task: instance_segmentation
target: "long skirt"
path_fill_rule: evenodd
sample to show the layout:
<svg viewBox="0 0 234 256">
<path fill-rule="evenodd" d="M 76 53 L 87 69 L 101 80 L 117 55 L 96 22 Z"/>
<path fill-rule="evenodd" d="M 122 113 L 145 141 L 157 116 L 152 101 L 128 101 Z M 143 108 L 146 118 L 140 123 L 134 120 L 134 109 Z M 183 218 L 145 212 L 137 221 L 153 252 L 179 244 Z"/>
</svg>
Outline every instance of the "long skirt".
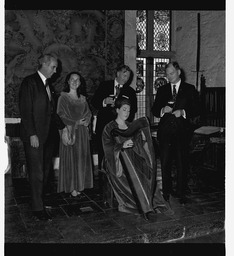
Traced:
<svg viewBox="0 0 234 256">
<path fill-rule="evenodd" d="M 129 149 L 119 153 L 120 160 L 123 168 L 122 176 L 118 177 L 112 173 L 107 171 L 107 176 L 111 185 L 119 205 L 118 208 L 119 211 L 133 213 L 145 212 L 149 212 L 153 210 L 152 205 L 152 198 L 154 191 L 156 179 L 155 174 L 152 174 L 150 169 L 147 165 L 144 159 L 138 155 L 137 155 L 133 150 Z"/>
<path fill-rule="evenodd" d="M 82 191 L 87 188 L 93 188 L 93 177 L 92 158 L 91 154 L 90 145 L 89 135 L 87 127 L 83 126 L 79 126 L 76 130 L 76 136 L 75 143 L 72 145 L 65 146 L 60 138 L 59 158 L 60 156 L 59 164 L 58 187 L 57 192 L 63 192 L 68 193 L 74 191 L 72 190 Z"/>
</svg>

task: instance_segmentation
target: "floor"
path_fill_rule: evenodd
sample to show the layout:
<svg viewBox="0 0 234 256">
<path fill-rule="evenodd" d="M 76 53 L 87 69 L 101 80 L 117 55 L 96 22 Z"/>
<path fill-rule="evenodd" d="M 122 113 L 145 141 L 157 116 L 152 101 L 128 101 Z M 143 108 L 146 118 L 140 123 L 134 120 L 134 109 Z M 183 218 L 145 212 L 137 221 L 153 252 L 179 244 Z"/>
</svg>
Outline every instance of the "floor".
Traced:
<svg viewBox="0 0 234 256">
<path fill-rule="evenodd" d="M 58 171 L 54 169 L 50 182 L 50 191 L 46 196 L 46 204 L 52 206 L 48 211 L 52 217 L 52 222 L 35 222 L 32 217 L 30 207 L 30 201 L 29 184 L 27 178 L 13 178 L 9 172 L 5 174 L 5 254 L 12 255 L 12 251 L 29 248 L 33 250 L 39 246 L 46 246 L 47 250 L 52 247 L 52 253 L 55 249 L 60 250 L 65 247 L 74 248 L 86 245 L 92 244 L 92 250 L 94 245 L 100 244 L 111 245 L 155 244 L 166 247 L 168 251 L 167 255 L 174 254 L 176 247 L 181 252 L 181 245 L 189 251 L 197 249 L 199 254 L 203 249 L 203 245 L 211 251 L 213 255 L 225 255 L 225 188 L 214 179 L 215 175 L 206 171 L 202 171 L 203 175 L 199 179 L 191 175 L 191 180 L 189 184 L 190 192 L 188 196 L 188 203 L 184 205 L 180 204 L 177 198 L 171 198 L 171 203 L 174 214 L 172 215 L 167 212 L 155 213 L 150 213 L 148 222 L 145 220 L 141 214 L 136 215 L 118 212 L 117 207 L 117 203 L 115 199 L 112 207 L 106 203 L 97 169 L 94 173 L 94 188 L 84 190 L 81 195 L 76 198 L 71 197 L 70 194 L 62 193 L 56 193 L 57 183 Z M 161 172 L 160 162 L 158 160 L 158 185 L 161 186 L 160 174 Z M 74 249 L 74 255 L 78 252 Z M 194 248 L 195 245 L 199 245 L 199 247 Z M 173 245 L 173 249 L 169 248 Z"/>
<path fill-rule="evenodd" d="M 85 190 L 78 198 L 72 198 L 70 194 L 60 193 L 56 193 L 57 179 L 57 172 L 55 171 L 50 183 L 51 192 L 46 195 L 46 204 L 51 206 L 52 208 L 48 210 L 53 219 L 51 222 L 35 222 L 32 218 L 30 208 L 29 184 L 27 178 L 12 178 L 10 173 L 5 174 L 5 247 L 6 251 L 17 246 L 28 244 L 34 245 L 43 244 L 63 245 L 100 244 L 136 244 L 143 243 L 172 244 L 176 245 L 201 243 L 219 246 L 215 251 L 222 251 L 217 255 L 223 255 L 225 248 L 225 193 L 224 188 L 210 185 L 202 189 L 194 185 L 190 184 L 190 192 L 188 204 L 180 205 L 177 198 L 172 198 L 171 202 L 174 212 L 173 216 L 166 213 L 151 213 L 147 222 L 140 214 L 136 215 L 118 212 L 116 201 L 112 207 L 105 203 L 101 189 L 98 175 L 94 175 L 94 188 Z"/>
</svg>

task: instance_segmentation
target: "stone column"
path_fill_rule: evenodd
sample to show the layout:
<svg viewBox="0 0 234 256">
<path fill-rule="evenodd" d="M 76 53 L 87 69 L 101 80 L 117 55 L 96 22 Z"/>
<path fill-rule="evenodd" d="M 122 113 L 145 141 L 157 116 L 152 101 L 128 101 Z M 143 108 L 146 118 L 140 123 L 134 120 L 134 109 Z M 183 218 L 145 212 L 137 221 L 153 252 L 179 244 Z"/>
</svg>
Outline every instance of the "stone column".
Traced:
<svg viewBox="0 0 234 256">
<path fill-rule="evenodd" d="M 124 52 L 124 60 L 125 64 L 129 66 L 132 70 L 134 74 L 134 77 L 132 82 L 131 85 L 135 90 L 136 86 L 136 53 L 137 49 L 136 44 L 137 44 L 136 39 L 136 10 L 125 10 L 125 33 Z"/>
</svg>

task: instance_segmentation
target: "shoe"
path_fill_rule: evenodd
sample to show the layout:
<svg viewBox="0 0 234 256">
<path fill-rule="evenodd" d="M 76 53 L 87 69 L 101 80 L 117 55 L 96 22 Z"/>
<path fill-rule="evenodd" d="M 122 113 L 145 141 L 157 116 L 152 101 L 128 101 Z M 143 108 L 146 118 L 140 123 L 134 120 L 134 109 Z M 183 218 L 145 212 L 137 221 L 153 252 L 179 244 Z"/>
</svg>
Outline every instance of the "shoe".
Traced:
<svg viewBox="0 0 234 256">
<path fill-rule="evenodd" d="M 173 215 L 174 213 L 174 209 L 173 211 L 170 203 L 169 196 L 163 196 L 163 197 L 165 201 L 164 204 L 165 202 L 165 210 L 163 212 L 164 214 L 169 215 Z"/>
<path fill-rule="evenodd" d="M 184 205 L 185 204 L 188 202 L 187 198 L 184 196 L 180 198 L 179 199 L 180 204 Z"/>
<path fill-rule="evenodd" d="M 179 198 L 180 197 L 178 192 L 177 192 L 173 190 L 172 192 L 171 190 L 171 193 L 172 197 L 177 198 Z"/>
<path fill-rule="evenodd" d="M 149 219 L 148 214 L 147 213 L 143 213 L 143 217 L 147 222 Z"/>
<path fill-rule="evenodd" d="M 81 194 L 81 192 L 74 190 L 71 192 L 71 196 L 74 197 L 76 197 Z"/>
<path fill-rule="evenodd" d="M 50 215 L 44 210 L 40 211 L 35 211 L 33 212 L 33 216 L 36 221 L 51 221 L 52 219 Z"/>
<path fill-rule="evenodd" d="M 169 201 L 170 196 L 167 194 L 163 194 L 163 197 L 166 202 L 170 202 Z"/>
<path fill-rule="evenodd" d="M 43 208 L 48 209 L 52 209 L 54 207 L 51 205 L 47 204 L 43 206 L 45 207 Z"/>
</svg>

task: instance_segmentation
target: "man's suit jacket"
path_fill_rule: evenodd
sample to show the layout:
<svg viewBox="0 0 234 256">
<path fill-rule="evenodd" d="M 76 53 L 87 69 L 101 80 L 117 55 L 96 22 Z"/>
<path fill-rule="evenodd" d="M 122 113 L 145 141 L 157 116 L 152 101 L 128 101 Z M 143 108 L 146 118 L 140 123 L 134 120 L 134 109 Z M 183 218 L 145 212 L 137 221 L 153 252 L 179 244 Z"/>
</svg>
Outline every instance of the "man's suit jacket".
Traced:
<svg viewBox="0 0 234 256">
<path fill-rule="evenodd" d="M 91 101 L 92 106 L 98 111 L 96 129 L 96 133 L 99 134 L 103 130 L 104 126 L 115 118 L 114 109 L 113 107 L 109 106 L 103 107 L 103 100 L 109 96 L 114 94 L 114 80 L 108 80 L 100 84 Z M 131 109 L 128 121 L 133 121 L 135 114 L 137 111 L 137 99 L 135 90 L 131 87 L 129 85 L 125 84 L 121 89 L 118 97 L 122 97 L 121 96 L 125 97 L 129 99 L 131 103 Z"/>
<path fill-rule="evenodd" d="M 194 86 L 190 84 L 181 81 L 181 82 L 177 95 L 176 102 L 174 108 L 174 110 L 180 109 L 184 109 L 186 113 L 186 119 L 189 120 L 189 119 L 197 116 L 200 114 L 199 97 L 198 93 Z M 152 110 L 153 115 L 157 117 L 160 117 L 160 113 L 162 108 L 166 106 L 167 104 L 172 98 L 171 84 L 169 83 L 168 83 L 158 88 L 154 103 L 151 110 Z"/>
<path fill-rule="evenodd" d="M 191 119 L 200 115 L 199 95 L 197 91 L 193 85 L 181 81 L 181 82 L 177 95 L 176 102 L 173 110 L 184 109 L 186 114 L 186 119 L 182 118 L 184 117 L 177 118 L 178 122 L 180 119 L 181 121 L 179 125 L 181 128 L 182 124 L 190 134 L 192 128 L 191 123 Z M 172 84 L 168 83 L 166 84 L 161 86 L 158 90 L 155 99 L 154 103 L 151 110 L 154 116 L 159 117 L 160 117 L 161 109 L 167 105 L 168 105 L 168 100 L 169 102 L 172 98 L 172 94 L 171 85 Z M 170 120 L 168 118 L 169 122 L 165 122 L 165 118 L 169 117 L 169 115 L 164 115 L 160 120 L 159 126 L 160 128 L 160 123 L 164 122 L 167 126 L 170 124 Z"/>
<path fill-rule="evenodd" d="M 45 86 L 42 80 L 37 72 L 24 78 L 21 85 L 19 92 L 19 106 L 21 118 L 20 130 L 20 134 L 22 141 L 29 141 L 31 135 L 37 135 L 40 143 L 44 143 L 48 137 L 51 121 L 53 117 L 57 120 L 57 117 L 54 117 L 54 113 L 56 106 L 53 97 L 53 93 L 51 93 L 52 97 L 51 103 L 49 100 Z"/>
</svg>

